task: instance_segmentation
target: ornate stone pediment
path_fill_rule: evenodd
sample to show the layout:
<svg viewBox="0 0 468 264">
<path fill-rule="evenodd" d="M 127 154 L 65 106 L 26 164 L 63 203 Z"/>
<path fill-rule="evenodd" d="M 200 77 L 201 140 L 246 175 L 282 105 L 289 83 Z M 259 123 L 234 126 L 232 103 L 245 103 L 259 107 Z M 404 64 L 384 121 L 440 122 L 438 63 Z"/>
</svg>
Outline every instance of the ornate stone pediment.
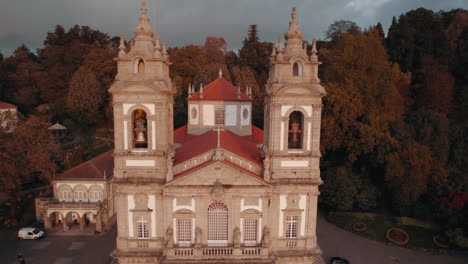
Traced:
<svg viewBox="0 0 468 264">
<path fill-rule="evenodd" d="M 217 178 L 224 185 L 229 185 L 234 186 L 239 185 L 246 186 L 244 185 L 259 186 L 270 186 L 259 176 L 255 176 L 250 173 L 238 168 L 236 168 L 226 163 L 220 161 L 212 163 L 200 168 L 185 175 L 180 176 L 176 176 L 171 182 L 166 185 L 170 186 L 174 186 L 195 185 L 201 186 L 206 185 L 213 185 L 213 183 Z"/>
</svg>

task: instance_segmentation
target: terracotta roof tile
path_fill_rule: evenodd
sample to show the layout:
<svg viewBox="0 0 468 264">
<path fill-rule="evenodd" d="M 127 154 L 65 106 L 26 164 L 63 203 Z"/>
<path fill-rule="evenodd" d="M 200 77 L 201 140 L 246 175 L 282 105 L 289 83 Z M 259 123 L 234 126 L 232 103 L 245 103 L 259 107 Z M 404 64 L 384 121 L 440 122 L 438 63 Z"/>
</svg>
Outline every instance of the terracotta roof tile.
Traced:
<svg viewBox="0 0 468 264">
<path fill-rule="evenodd" d="M 0 100 L 0 109 L 17 109 L 17 105 L 16 107 L 15 105 L 4 102 L 1 102 Z"/>
<path fill-rule="evenodd" d="M 237 98 L 237 88 L 233 86 L 230 82 L 221 77 L 218 78 L 203 88 L 203 98 L 200 98 L 200 93 L 198 92 L 195 93 L 190 97 L 186 100 L 207 100 L 228 101 L 252 101 L 246 94 L 241 92 L 240 99 Z"/>
<path fill-rule="evenodd" d="M 113 149 L 107 152 L 100 155 L 77 166 L 67 171 L 56 177 L 56 179 L 101 179 L 103 180 L 113 175 L 114 164 Z"/>
<path fill-rule="evenodd" d="M 174 165 L 178 164 L 211 150 L 217 147 L 217 131 L 209 131 L 199 136 L 189 135 L 186 134 L 186 128 L 182 127 L 175 131 L 175 142 L 183 145 L 177 150 L 174 160 Z M 258 149 L 257 144 L 263 143 L 263 131 L 255 127 L 255 131 L 252 136 L 239 136 L 229 131 L 220 131 L 220 138 L 221 148 L 231 152 L 257 164 L 262 164 L 262 157 L 260 149 Z"/>
</svg>

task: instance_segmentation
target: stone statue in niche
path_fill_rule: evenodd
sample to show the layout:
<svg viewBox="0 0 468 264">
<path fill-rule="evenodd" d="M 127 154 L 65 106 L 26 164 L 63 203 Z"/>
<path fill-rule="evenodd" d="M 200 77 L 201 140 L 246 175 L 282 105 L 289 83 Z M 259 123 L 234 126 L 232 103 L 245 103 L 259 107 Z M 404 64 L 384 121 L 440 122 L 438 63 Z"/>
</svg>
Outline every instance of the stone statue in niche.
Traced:
<svg viewBox="0 0 468 264">
<path fill-rule="evenodd" d="M 240 247 L 241 232 L 239 228 L 237 227 L 235 227 L 233 233 L 233 243 L 235 247 Z"/>
<path fill-rule="evenodd" d="M 173 235 L 173 229 L 172 227 L 168 227 L 166 231 L 166 235 L 165 240 L 166 246 L 172 248 L 174 244 Z"/>
<path fill-rule="evenodd" d="M 202 241 L 202 232 L 201 228 L 197 226 L 195 229 L 195 234 L 194 241 L 195 247 L 201 247 Z"/>
<path fill-rule="evenodd" d="M 268 247 L 270 243 L 270 232 L 268 228 L 269 227 L 264 227 L 263 231 L 262 242 L 262 246 L 264 247 Z"/>
<path fill-rule="evenodd" d="M 146 194 L 142 193 L 138 193 L 134 195 L 135 209 L 138 210 L 148 210 L 148 197 Z"/>
</svg>

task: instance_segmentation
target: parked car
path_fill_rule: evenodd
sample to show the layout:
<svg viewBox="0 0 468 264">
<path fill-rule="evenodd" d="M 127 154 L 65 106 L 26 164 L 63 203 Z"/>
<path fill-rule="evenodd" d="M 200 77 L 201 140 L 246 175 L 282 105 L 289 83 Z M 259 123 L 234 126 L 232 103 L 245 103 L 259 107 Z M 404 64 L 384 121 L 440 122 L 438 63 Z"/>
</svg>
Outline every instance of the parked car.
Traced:
<svg viewBox="0 0 468 264">
<path fill-rule="evenodd" d="M 349 264 L 351 263 L 347 260 L 339 257 L 333 257 L 328 260 L 327 264 Z"/>
<path fill-rule="evenodd" d="M 18 239 L 37 239 L 44 238 L 45 236 L 45 232 L 37 228 L 29 227 L 24 227 L 26 228 L 21 228 L 18 232 Z"/>
</svg>

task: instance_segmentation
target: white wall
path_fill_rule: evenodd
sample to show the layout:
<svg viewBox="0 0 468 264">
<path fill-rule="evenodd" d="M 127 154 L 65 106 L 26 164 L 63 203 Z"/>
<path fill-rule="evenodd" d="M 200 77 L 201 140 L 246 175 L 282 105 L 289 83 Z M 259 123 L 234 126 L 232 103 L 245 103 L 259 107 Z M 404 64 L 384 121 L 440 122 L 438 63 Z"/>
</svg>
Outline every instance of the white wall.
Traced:
<svg viewBox="0 0 468 264">
<path fill-rule="evenodd" d="M 203 105 L 203 125 L 213 126 L 215 124 L 215 120 L 214 105 Z"/>
<path fill-rule="evenodd" d="M 225 105 L 225 125 L 228 126 L 236 126 L 237 122 L 237 106 L 235 105 Z"/>
</svg>

